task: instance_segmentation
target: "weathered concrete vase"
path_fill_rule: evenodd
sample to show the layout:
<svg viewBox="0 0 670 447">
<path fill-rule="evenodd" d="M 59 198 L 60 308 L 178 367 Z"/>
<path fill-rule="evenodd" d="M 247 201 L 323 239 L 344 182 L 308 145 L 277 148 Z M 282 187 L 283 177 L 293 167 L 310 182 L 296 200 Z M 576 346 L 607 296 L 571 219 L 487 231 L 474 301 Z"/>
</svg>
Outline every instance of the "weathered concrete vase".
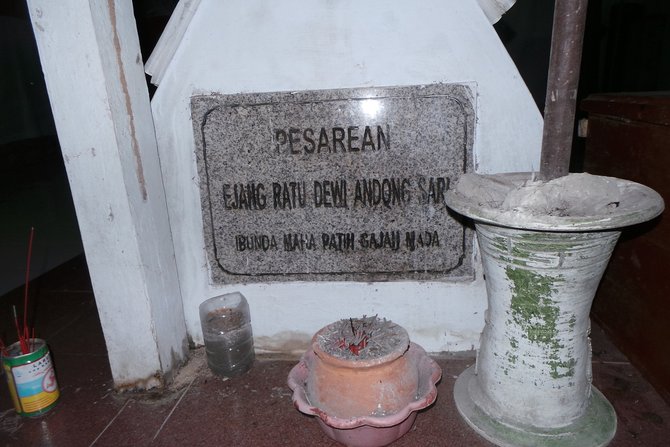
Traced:
<svg viewBox="0 0 670 447">
<path fill-rule="evenodd" d="M 455 385 L 454 395 L 459 412 L 478 433 L 493 443 L 503 446 L 601 446 L 609 443 L 616 431 L 616 415 L 611 405 L 591 383 L 590 308 L 597 288 L 622 228 L 651 219 L 663 212 L 663 200 L 655 191 L 633 182 L 584 174 L 572 174 L 556 181 L 542 184 L 531 181 L 531 174 L 502 174 L 487 176 L 469 174 L 462 178 L 455 189 L 448 192 L 447 203 L 452 209 L 474 220 L 485 276 L 489 305 L 476 364 L 461 374 Z"/>
</svg>

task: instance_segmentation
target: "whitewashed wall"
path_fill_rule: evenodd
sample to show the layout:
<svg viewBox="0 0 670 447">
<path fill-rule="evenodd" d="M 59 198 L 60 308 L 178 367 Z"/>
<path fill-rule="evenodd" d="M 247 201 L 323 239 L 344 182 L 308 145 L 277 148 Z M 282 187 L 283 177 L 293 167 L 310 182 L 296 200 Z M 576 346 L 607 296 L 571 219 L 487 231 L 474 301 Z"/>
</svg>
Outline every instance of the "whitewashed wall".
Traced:
<svg viewBox="0 0 670 447">
<path fill-rule="evenodd" d="M 477 0 L 374 0 L 363 2 L 355 0 L 201 0 L 199 5 L 193 0 L 184 2 L 196 11 L 164 72 L 152 103 L 183 300 L 187 331 L 197 344 L 202 342 L 198 310 L 199 303 L 212 296 L 238 289 L 249 299 L 257 349 L 297 350 L 318 328 L 337 319 L 365 314 L 378 314 L 405 326 L 413 339 L 429 351 L 458 351 L 477 347 L 485 309 L 485 286 L 478 266 L 476 279 L 470 282 L 295 282 L 217 287 L 210 285 L 204 243 L 189 101 L 192 94 L 288 91 L 356 87 L 409 85 L 439 82 L 467 82 L 476 84 L 476 105 L 475 162 L 479 172 L 502 172 L 538 168 L 542 121 L 534 102 Z"/>
</svg>

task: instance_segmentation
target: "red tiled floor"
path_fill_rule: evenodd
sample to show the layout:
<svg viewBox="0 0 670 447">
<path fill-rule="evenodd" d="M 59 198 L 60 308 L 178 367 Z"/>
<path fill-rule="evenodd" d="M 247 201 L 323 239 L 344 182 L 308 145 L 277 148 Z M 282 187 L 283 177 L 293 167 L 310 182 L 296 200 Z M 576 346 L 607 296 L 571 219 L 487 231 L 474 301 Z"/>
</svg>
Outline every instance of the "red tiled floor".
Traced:
<svg viewBox="0 0 670 447">
<path fill-rule="evenodd" d="M 10 403 L 6 386 L 0 386 L 0 446 L 215 446 L 339 446 L 325 436 L 314 419 L 300 414 L 293 406 L 285 378 L 296 360 L 258 360 L 246 375 L 228 380 L 219 379 L 209 372 L 201 349 L 193 351 L 191 360 L 177 376 L 173 385 L 163 392 L 129 393 L 114 393 L 102 335 L 84 261 L 80 258 L 61 267 L 33 283 L 36 321 L 39 335 L 50 342 L 62 394 L 57 407 L 42 417 L 33 419 L 17 417 Z M 593 333 L 593 361 L 594 383 L 614 405 L 618 415 L 618 430 L 611 447 L 643 446 L 649 447 L 670 445 L 670 408 L 596 327 Z M 463 446 L 482 447 L 492 445 L 479 437 L 460 419 L 452 399 L 452 390 L 456 377 L 475 360 L 471 354 L 453 354 L 436 358 L 443 370 L 443 378 L 438 387 L 438 400 L 432 407 L 420 413 L 411 431 L 393 445 L 397 447 L 424 446 Z M 20 290 L 0 298 L 0 330 L 5 340 L 13 340 L 9 319 L 12 303 L 21 301 Z"/>
</svg>

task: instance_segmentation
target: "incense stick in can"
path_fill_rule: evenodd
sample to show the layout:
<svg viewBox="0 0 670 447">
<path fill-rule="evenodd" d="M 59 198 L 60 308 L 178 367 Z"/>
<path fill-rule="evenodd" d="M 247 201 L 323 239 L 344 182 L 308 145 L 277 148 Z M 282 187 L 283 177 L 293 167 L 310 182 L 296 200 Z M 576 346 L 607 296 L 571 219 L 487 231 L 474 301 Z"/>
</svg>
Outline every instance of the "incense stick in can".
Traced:
<svg viewBox="0 0 670 447">
<path fill-rule="evenodd" d="M 9 389 L 16 412 L 23 416 L 34 417 L 39 416 L 47 412 L 56 405 L 60 394 L 48 346 L 44 340 L 32 338 L 28 341 L 33 351 L 22 355 L 19 341 L 7 347 L 8 355 L 2 355 L 2 363 L 5 370 Z"/>
</svg>

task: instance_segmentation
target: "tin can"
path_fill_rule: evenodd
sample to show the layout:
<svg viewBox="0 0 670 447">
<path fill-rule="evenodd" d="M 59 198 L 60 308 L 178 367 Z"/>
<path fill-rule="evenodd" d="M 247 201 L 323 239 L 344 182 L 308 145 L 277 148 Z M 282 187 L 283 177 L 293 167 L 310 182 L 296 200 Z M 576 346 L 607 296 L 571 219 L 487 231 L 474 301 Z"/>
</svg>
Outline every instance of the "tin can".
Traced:
<svg viewBox="0 0 670 447">
<path fill-rule="evenodd" d="M 5 371 L 10 393 L 16 411 L 20 416 L 34 417 L 39 416 L 47 412 L 56 405 L 60 394 L 48 346 L 44 340 L 35 338 L 29 341 L 32 351 L 27 354 L 21 354 L 20 343 L 16 342 L 7 348 L 8 355 L 2 355 L 2 363 Z"/>
</svg>

